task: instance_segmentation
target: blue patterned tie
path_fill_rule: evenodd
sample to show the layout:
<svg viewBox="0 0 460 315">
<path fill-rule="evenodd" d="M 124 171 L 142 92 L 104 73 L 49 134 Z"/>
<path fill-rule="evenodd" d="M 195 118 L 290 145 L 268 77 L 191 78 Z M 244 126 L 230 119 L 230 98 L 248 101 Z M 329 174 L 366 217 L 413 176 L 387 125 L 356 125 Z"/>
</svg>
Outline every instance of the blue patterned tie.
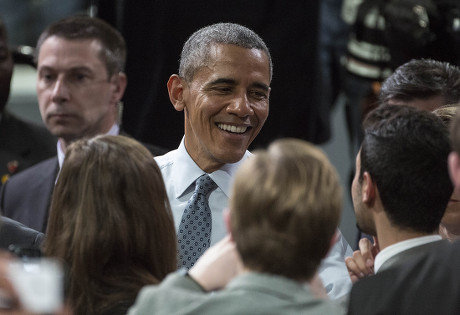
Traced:
<svg viewBox="0 0 460 315">
<path fill-rule="evenodd" d="M 212 226 L 212 217 L 208 202 L 209 195 L 217 186 L 211 178 L 206 173 L 197 179 L 195 183 L 195 190 L 185 209 L 179 226 L 178 237 L 178 268 L 182 267 L 191 268 L 206 249 L 210 247 L 211 232 Z"/>
</svg>

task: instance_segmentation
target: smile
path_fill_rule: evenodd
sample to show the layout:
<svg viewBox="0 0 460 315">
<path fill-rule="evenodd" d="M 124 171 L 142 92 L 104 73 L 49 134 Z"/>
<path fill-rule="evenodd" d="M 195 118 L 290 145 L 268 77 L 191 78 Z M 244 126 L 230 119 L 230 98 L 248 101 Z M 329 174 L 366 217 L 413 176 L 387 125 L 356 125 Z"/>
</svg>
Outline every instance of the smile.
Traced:
<svg viewBox="0 0 460 315">
<path fill-rule="evenodd" d="M 246 131 L 248 127 L 246 126 L 242 126 L 238 127 L 233 125 L 229 125 L 220 123 L 216 126 L 218 126 L 218 128 L 222 129 L 222 130 L 234 133 L 236 133 L 240 134 L 246 132 Z"/>
</svg>

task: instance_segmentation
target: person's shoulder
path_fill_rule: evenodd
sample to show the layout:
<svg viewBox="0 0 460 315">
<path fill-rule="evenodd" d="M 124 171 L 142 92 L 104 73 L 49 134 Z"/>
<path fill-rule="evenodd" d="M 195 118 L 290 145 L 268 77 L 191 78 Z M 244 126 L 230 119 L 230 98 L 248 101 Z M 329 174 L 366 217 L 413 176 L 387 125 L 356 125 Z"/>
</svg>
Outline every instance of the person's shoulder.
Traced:
<svg viewBox="0 0 460 315">
<path fill-rule="evenodd" d="M 178 270 L 178 271 L 171 273 L 158 285 L 149 285 L 142 288 L 138 295 L 135 303 L 130 309 L 128 314 L 145 314 L 149 313 L 174 314 L 183 314 L 183 310 L 189 307 L 192 303 L 196 304 L 200 298 L 204 297 L 206 293 L 189 277 L 186 275 L 186 271 L 183 269 Z"/>
<path fill-rule="evenodd" d="M 8 249 L 9 245 L 16 245 L 30 247 L 39 249 L 44 237 L 44 234 L 28 227 L 21 223 L 6 217 L 2 216 L 0 220 L 0 248 L 4 249 Z"/>
<path fill-rule="evenodd" d="M 250 272 L 241 275 L 235 278 L 226 286 L 226 290 L 222 291 L 223 295 L 221 296 L 220 303 L 233 302 L 238 299 L 238 305 L 220 305 L 224 308 L 233 310 L 227 314 L 238 314 L 242 313 L 253 314 L 301 314 L 305 315 L 312 314 L 345 314 L 345 308 L 343 305 L 330 300 L 316 297 L 312 289 L 301 282 L 279 275 L 266 273 Z"/>
<path fill-rule="evenodd" d="M 174 159 L 178 149 L 174 149 L 176 150 L 172 150 L 162 155 L 156 156 L 154 158 L 160 168 L 161 169 L 162 169 L 173 164 L 174 163 Z"/>
<path fill-rule="evenodd" d="M 53 157 L 49 158 L 38 163 L 10 177 L 3 185 L 5 186 L 5 184 L 10 185 L 11 183 L 15 183 L 28 182 L 34 179 L 36 176 L 45 177 L 51 176 L 57 172 L 58 168 L 58 162 L 57 155 Z"/>
<path fill-rule="evenodd" d="M 39 170 L 45 169 L 47 170 L 51 168 L 49 167 L 57 167 L 58 159 L 56 155 L 52 157 L 44 160 L 26 169 L 22 172 L 10 178 L 13 178 L 21 176 L 19 175 L 26 176 L 22 174 L 30 174 Z"/>
<path fill-rule="evenodd" d="M 403 314 L 456 314 L 460 312 L 460 296 L 456 293 L 460 292 L 460 275 L 457 271 L 460 260 L 460 243 L 439 242 L 439 246 L 434 247 L 428 252 L 405 263 L 386 270 L 380 271 L 375 275 L 361 280 L 354 284 L 351 291 L 348 314 L 388 314 L 392 313 Z M 441 288 L 449 288 L 452 294 L 446 294 Z M 407 301 L 412 301 L 408 305 Z"/>
<path fill-rule="evenodd" d="M 49 133 L 49 131 L 43 126 L 17 117 L 7 111 L 3 111 L 0 127 L 0 142 L 2 145 L 2 151 L 0 155 L 0 171 L 2 174 L 2 182 L 13 175 L 17 174 L 41 161 L 56 155 L 56 145 L 57 139 Z"/>
</svg>

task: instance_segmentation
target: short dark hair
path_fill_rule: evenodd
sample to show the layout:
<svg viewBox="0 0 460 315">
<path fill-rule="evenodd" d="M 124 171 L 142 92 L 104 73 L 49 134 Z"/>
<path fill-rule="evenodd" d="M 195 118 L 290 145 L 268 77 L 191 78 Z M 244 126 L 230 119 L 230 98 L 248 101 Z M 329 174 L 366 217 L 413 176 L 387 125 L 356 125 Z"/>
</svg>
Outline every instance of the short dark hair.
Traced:
<svg viewBox="0 0 460 315">
<path fill-rule="evenodd" d="M 432 233 L 437 229 L 453 190 L 448 171 L 447 160 L 450 150 L 448 130 L 440 118 L 432 113 L 403 105 L 399 106 L 386 106 L 380 107 L 369 113 L 363 123 L 364 137 L 360 153 L 361 166 L 359 180 L 362 181 L 364 171 L 368 172 L 377 187 L 384 210 L 392 223 L 404 229 L 425 233 Z"/>
<path fill-rule="evenodd" d="M 213 45 L 217 44 L 234 45 L 249 49 L 257 49 L 263 51 L 267 56 L 269 60 L 270 81 L 272 77 L 273 67 L 271 56 L 268 48 L 260 36 L 253 31 L 242 25 L 231 23 L 217 23 L 202 28 L 198 30 L 190 36 L 184 45 L 181 54 L 179 71 L 179 75 L 188 82 L 192 81 L 193 77 L 197 70 L 208 64 L 210 56 L 210 51 Z"/>
<path fill-rule="evenodd" d="M 89 40 L 94 39 L 99 41 L 102 47 L 101 55 L 101 59 L 105 64 L 109 78 L 114 74 L 124 70 L 126 59 L 126 45 L 123 36 L 114 28 L 103 20 L 97 18 L 86 16 L 74 16 L 62 19 L 50 25 L 43 31 L 38 40 L 35 55 L 35 62 L 37 62 L 41 47 L 45 40 L 50 37 L 54 36 L 68 40 Z"/>
<path fill-rule="evenodd" d="M 460 68 L 447 62 L 443 62 L 430 59 L 414 59 L 397 68 L 394 73 L 383 82 L 379 96 L 379 103 L 387 102 L 391 99 L 398 99 L 402 101 L 410 101 L 416 99 L 425 99 L 437 96 L 442 96 L 443 100 L 443 104 L 438 105 L 442 105 L 460 102 Z"/>
</svg>

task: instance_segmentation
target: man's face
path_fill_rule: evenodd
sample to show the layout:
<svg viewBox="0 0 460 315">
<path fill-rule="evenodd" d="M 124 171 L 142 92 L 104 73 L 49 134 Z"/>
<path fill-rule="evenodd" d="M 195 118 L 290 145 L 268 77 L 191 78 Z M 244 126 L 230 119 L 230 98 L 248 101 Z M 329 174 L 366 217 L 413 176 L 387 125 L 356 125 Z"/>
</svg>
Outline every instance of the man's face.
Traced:
<svg viewBox="0 0 460 315">
<path fill-rule="evenodd" d="M 6 39 L 5 34 L 1 29 L 0 32 L 0 112 L 4 109 L 8 99 L 10 91 L 10 86 L 13 68 L 13 62 L 11 54 L 8 48 Z"/>
<path fill-rule="evenodd" d="M 269 59 L 265 53 L 256 49 L 248 49 L 232 45 L 214 45 L 211 51 L 211 57 L 207 66 L 200 69 L 195 73 L 192 81 L 184 84 L 183 96 L 185 116 L 185 144 L 188 152 L 199 167 L 207 172 L 212 172 L 226 163 L 234 163 L 240 160 L 249 146 L 261 129 L 268 115 L 270 85 Z"/>
<path fill-rule="evenodd" d="M 352 185 L 351 191 L 352 195 L 352 199 L 355 213 L 357 225 L 361 231 L 371 235 L 376 235 L 375 230 L 375 225 L 370 214 L 370 210 L 368 209 L 366 204 L 363 199 L 362 184 L 359 180 L 360 168 L 360 157 L 361 151 L 359 151 L 356 158 L 356 170 Z"/>
<path fill-rule="evenodd" d="M 106 67 L 99 56 L 101 49 L 100 43 L 95 40 L 68 40 L 54 36 L 47 38 L 41 47 L 38 58 L 38 66 L 37 92 L 40 111 L 43 121 L 52 134 L 62 139 L 67 144 L 72 141 L 87 136 L 88 137 L 107 132 L 116 121 L 116 104 L 121 97 L 124 90 L 120 93 L 118 83 L 119 75 L 115 74 L 109 79 Z"/>
</svg>

